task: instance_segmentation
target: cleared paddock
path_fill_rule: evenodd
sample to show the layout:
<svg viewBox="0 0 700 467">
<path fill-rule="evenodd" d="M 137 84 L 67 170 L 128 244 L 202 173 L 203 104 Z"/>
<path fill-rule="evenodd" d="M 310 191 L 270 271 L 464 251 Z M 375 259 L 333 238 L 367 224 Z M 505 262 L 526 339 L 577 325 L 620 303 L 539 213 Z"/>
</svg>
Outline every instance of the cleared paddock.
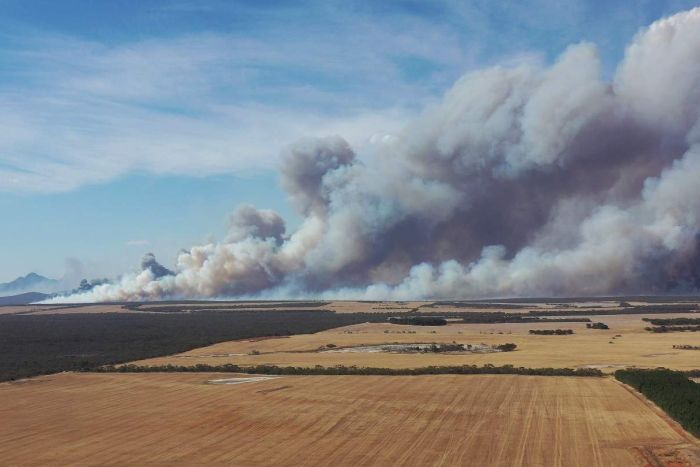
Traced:
<svg viewBox="0 0 700 467">
<path fill-rule="evenodd" d="M 243 365 L 271 364 L 284 366 L 345 365 L 398 368 L 405 368 L 438 365 L 488 364 L 533 367 L 594 367 L 610 373 L 619 368 L 631 366 L 652 368 L 660 366 L 681 370 L 700 369 L 700 351 L 674 349 L 672 345 L 689 345 L 700 346 L 700 332 L 649 333 L 643 328 L 650 325 L 641 319 L 645 317 L 669 318 L 692 315 L 682 314 L 634 315 L 591 316 L 591 320 L 604 322 L 611 326 L 609 330 L 587 329 L 585 323 L 451 324 L 444 326 L 417 326 L 374 323 L 361 324 L 332 329 L 317 333 L 270 339 L 230 341 L 196 349 L 179 355 L 161 357 L 142 361 L 138 364 L 160 365 L 164 364 L 191 365 L 202 363 L 213 365 L 232 363 Z M 339 348 L 351 346 L 372 346 L 394 343 L 414 343 L 418 342 L 498 345 L 513 342 L 519 347 L 515 352 L 448 354 L 425 353 L 421 354 L 338 352 L 317 352 L 319 348 L 331 344 Z M 553 329 L 558 328 L 574 329 L 575 334 L 563 336 L 529 335 L 529 329 Z"/>
<path fill-rule="evenodd" d="M 573 466 L 612 465 L 653 465 L 659 461 L 691 465 L 694 442 L 640 398 L 611 379 L 480 375 L 468 376 L 382 377 L 292 376 L 232 385 L 208 384 L 212 380 L 235 377 L 229 374 L 67 374 L 35 378 L 24 382 L 0 384 L 0 456 L 4 465 L 384 465 L 550 465 Z"/>
</svg>

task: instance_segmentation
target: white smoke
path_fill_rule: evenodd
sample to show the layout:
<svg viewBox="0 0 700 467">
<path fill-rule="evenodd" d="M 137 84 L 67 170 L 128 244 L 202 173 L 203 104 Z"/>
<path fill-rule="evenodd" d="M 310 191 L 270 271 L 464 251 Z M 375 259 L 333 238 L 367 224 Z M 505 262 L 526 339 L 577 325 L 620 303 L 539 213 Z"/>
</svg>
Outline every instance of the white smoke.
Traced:
<svg viewBox="0 0 700 467">
<path fill-rule="evenodd" d="M 423 114 L 398 135 L 379 140 L 375 151 L 359 160 L 342 137 L 305 140 L 287 149 L 281 171 L 283 184 L 304 222 L 295 232 L 287 235 L 283 219 L 272 211 L 243 206 L 232 217 L 227 241 L 196 246 L 179 254 L 172 273 L 150 258 L 140 274 L 126 274 L 114 283 L 98 286 L 86 294 L 62 298 L 66 301 L 139 300 L 188 297 L 315 296 L 393 299 L 676 292 L 700 289 L 700 7 L 657 22 L 636 36 L 611 82 L 602 81 L 600 62 L 593 44 L 571 46 L 550 68 L 524 64 L 514 68 L 496 67 L 466 75 L 447 92 L 441 103 Z"/>
</svg>

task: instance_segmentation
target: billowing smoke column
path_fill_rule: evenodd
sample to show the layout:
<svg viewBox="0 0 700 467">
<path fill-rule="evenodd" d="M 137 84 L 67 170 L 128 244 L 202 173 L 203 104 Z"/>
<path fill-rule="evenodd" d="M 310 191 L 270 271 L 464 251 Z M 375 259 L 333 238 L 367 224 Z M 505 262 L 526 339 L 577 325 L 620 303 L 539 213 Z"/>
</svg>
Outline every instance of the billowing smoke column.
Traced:
<svg viewBox="0 0 700 467">
<path fill-rule="evenodd" d="M 700 289 L 700 8 L 655 23 L 635 38 L 610 83 L 603 81 L 595 47 L 585 43 L 571 47 L 549 68 L 525 65 L 514 68 L 495 67 L 466 75 L 449 90 L 440 104 L 428 110 L 400 134 L 387 140 L 360 160 L 342 137 L 305 140 L 287 149 L 281 171 L 283 185 L 304 221 L 295 232 L 287 233 L 283 219 L 275 212 L 244 205 L 233 214 L 226 241 L 197 246 L 179 254 L 173 273 L 147 257 L 142 272 L 64 300 L 140 300 L 189 297 L 289 297 L 306 296 L 385 299 L 682 292 Z"/>
</svg>

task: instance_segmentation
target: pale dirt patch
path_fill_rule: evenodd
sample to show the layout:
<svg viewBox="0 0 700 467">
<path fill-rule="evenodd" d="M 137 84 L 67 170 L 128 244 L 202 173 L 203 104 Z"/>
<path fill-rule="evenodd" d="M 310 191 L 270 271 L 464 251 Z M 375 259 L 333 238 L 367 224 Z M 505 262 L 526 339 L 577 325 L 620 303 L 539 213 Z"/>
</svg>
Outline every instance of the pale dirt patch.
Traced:
<svg viewBox="0 0 700 467">
<path fill-rule="evenodd" d="M 609 369 L 620 369 L 629 367 L 629 365 L 621 364 L 589 364 L 585 365 L 580 365 L 575 368 L 590 369 L 598 369 L 602 370 Z"/>
<path fill-rule="evenodd" d="M 431 347 L 432 343 L 416 343 L 388 344 L 385 343 L 377 345 L 357 346 L 339 348 L 325 349 L 318 351 L 325 353 L 375 353 L 379 352 L 394 353 L 408 353 L 413 354 L 422 352 L 415 350 L 417 348 L 423 351 L 427 351 Z M 489 345 L 485 344 L 471 344 L 463 351 L 439 352 L 446 354 L 486 353 L 500 352 L 500 350 L 496 349 Z M 437 345 L 443 345 L 443 343 L 434 343 Z"/>
<path fill-rule="evenodd" d="M 277 376 L 255 376 L 253 377 L 239 377 L 219 379 L 209 380 L 207 382 L 208 384 L 231 385 L 258 382 L 280 378 Z"/>
</svg>

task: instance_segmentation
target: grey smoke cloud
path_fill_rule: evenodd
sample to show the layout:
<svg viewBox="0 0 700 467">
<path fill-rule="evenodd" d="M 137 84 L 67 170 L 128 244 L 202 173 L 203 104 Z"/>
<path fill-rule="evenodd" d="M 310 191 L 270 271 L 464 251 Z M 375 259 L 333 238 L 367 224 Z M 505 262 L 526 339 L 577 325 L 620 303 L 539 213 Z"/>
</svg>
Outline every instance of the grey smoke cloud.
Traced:
<svg viewBox="0 0 700 467">
<path fill-rule="evenodd" d="M 279 242 L 283 241 L 283 237 L 286 228 L 284 219 L 278 214 L 271 210 L 262 210 L 250 205 L 244 205 L 237 208 L 230 218 L 230 224 L 229 233 L 227 237 L 227 242 L 236 242 L 241 241 L 249 237 L 265 239 L 266 238 L 272 238 Z"/>
<path fill-rule="evenodd" d="M 146 253 L 143 257 L 141 263 L 141 271 L 149 271 L 155 279 L 163 278 L 162 277 L 174 275 L 174 273 L 164 266 L 159 263 L 156 259 L 154 253 Z"/>
<path fill-rule="evenodd" d="M 472 297 L 676 292 L 700 289 L 700 8 L 656 22 L 634 38 L 611 82 L 603 81 L 596 47 L 585 43 L 572 46 L 549 68 L 528 64 L 512 68 L 495 67 L 468 74 L 455 83 L 440 103 L 427 110 L 395 137 L 382 139 L 371 153 L 359 158 L 340 136 L 300 141 L 286 149 L 281 170 L 283 185 L 303 221 L 297 230 L 287 233 L 283 219 L 274 212 L 243 205 L 231 217 L 229 236 L 222 242 L 195 246 L 179 254 L 172 274 L 149 257 L 147 268 L 69 300 L 133 300 L 186 297 L 307 296 L 381 298 L 468 298 Z"/>
</svg>

